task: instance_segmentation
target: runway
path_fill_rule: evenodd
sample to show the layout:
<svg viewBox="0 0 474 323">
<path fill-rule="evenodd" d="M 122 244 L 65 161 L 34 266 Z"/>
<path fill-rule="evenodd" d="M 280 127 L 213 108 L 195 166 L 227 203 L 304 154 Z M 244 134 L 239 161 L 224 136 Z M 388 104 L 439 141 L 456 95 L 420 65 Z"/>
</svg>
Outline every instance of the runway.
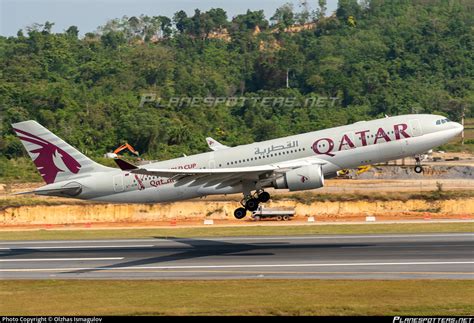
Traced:
<svg viewBox="0 0 474 323">
<path fill-rule="evenodd" d="M 291 279 L 305 278 L 328 279 L 474 279 L 474 233 L 434 233 L 430 234 L 390 234 L 356 235 L 278 236 L 215 238 L 171 238 L 108 240 L 42 241 L 0 241 L 0 279 L 210 279 L 255 279 L 268 278 Z"/>
</svg>

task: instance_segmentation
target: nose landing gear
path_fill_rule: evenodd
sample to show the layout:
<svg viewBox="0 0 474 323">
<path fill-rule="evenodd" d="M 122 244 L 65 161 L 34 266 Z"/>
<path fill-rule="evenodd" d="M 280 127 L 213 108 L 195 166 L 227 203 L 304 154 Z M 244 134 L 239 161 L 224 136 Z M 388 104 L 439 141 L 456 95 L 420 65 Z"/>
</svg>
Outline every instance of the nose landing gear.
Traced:
<svg viewBox="0 0 474 323">
<path fill-rule="evenodd" d="M 416 166 L 414 167 L 414 171 L 417 173 L 421 173 L 423 172 L 423 168 L 421 164 L 421 157 L 419 156 L 415 156 Z"/>
<path fill-rule="evenodd" d="M 250 194 L 243 198 L 240 203 L 244 207 L 237 208 L 234 212 L 234 217 L 238 219 L 243 219 L 246 215 L 247 210 L 250 211 L 254 211 L 258 209 L 259 203 L 263 203 L 268 201 L 270 198 L 270 194 L 262 190 L 257 190 L 254 194 Z"/>
</svg>

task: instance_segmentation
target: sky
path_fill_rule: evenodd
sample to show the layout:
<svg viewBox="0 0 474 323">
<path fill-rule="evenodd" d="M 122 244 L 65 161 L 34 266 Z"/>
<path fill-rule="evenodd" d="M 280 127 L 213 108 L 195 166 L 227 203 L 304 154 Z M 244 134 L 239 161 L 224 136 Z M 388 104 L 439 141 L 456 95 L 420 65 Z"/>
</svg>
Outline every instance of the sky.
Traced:
<svg viewBox="0 0 474 323">
<path fill-rule="evenodd" d="M 108 20 L 125 16 L 138 16 L 142 14 L 151 16 L 164 15 L 171 18 L 176 11 L 185 10 L 189 15 L 193 14 L 195 8 L 199 8 L 202 12 L 214 8 L 222 8 L 226 10 L 229 18 L 247 11 L 247 9 L 256 10 L 263 9 L 268 20 L 277 8 L 287 2 L 293 3 L 296 10 L 299 9 L 299 0 L 189 0 L 0 0 L 0 36 L 15 36 L 17 31 L 35 23 L 54 22 L 53 32 L 62 32 L 72 25 L 78 26 L 81 35 L 95 31 L 97 27 L 105 24 Z M 337 8 L 337 0 L 327 0 L 329 14 Z M 317 0 L 313 0 L 308 2 L 313 9 L 317 6 Z"/>
</svg>

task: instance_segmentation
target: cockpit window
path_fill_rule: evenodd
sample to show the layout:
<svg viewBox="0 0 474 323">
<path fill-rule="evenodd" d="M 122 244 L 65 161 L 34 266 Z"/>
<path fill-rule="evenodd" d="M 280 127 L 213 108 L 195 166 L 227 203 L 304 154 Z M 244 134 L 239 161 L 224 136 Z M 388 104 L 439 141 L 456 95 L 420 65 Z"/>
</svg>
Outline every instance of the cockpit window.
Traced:
<svg viewBox="0 0 474 323">
<path fill-rule="evenodd" d="M 451 122 L 451 120 L 450 120 L 446 118 L 447 119 L 441 119 L 436 121 L 436 125 L 440 125 L 448 122 Z"/>
</svg>

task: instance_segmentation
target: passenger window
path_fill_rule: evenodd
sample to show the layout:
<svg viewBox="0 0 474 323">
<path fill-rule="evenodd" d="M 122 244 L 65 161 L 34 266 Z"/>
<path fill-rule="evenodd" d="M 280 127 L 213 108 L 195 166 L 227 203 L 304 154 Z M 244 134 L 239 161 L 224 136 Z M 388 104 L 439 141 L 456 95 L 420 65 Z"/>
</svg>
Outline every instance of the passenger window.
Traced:
<svg viewBox="0 0 474 323">
<path fill-rule="evenodd" d="M 440 125 L 441 124 L 441 120 L 437 120 L 436 123 L 436 125 Z"/>
</svg>

